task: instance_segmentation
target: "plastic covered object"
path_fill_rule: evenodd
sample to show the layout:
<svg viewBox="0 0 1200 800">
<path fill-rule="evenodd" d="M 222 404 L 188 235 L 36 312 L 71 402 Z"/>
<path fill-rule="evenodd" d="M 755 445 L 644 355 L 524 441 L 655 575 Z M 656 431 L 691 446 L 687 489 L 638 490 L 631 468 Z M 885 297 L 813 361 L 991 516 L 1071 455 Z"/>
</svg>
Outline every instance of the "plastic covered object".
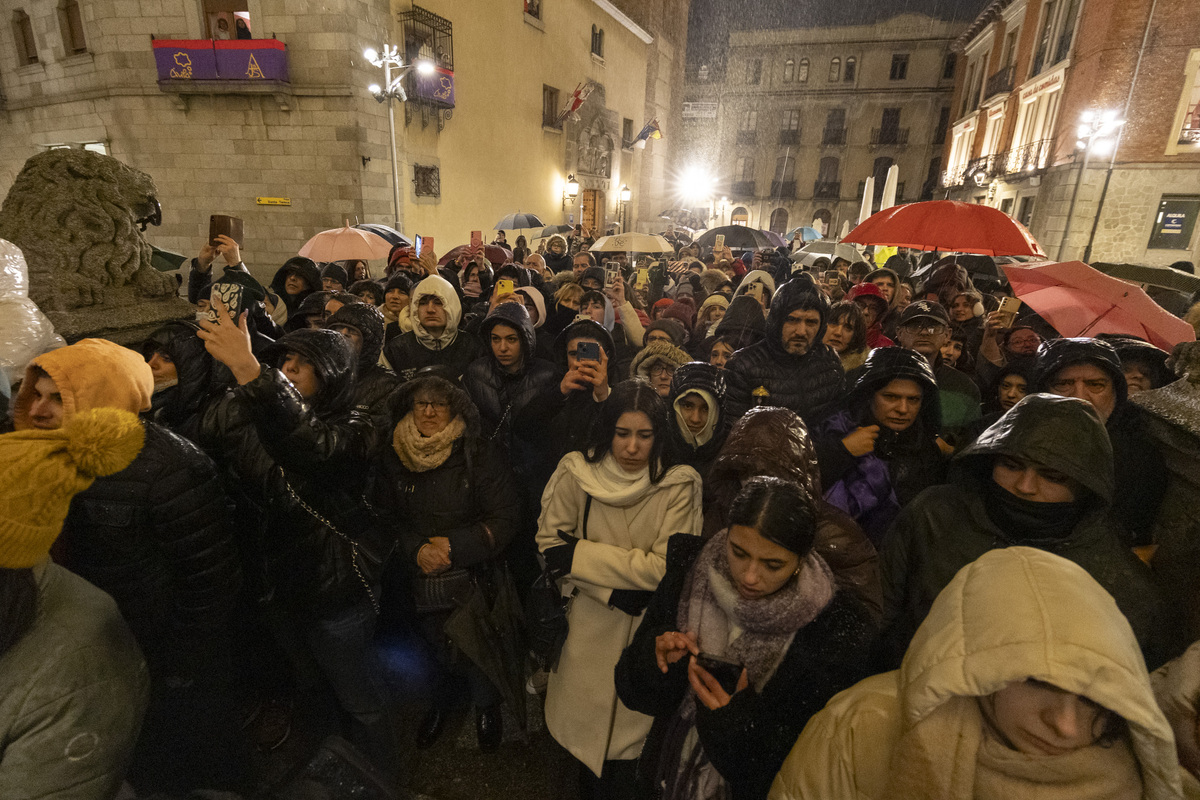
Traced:
<svg viewBox="0 0 1200 800">
<path fill-rule="evenodd" d="M 65 345 L 63 339 L 57 335 L 51 322 L 29 297 L 28 268 L 22 251 L 9 241 L 0 238 L 0 367 L 13 379 L 22 376 L 29 361 L 44 352 Z"/>
</svg>

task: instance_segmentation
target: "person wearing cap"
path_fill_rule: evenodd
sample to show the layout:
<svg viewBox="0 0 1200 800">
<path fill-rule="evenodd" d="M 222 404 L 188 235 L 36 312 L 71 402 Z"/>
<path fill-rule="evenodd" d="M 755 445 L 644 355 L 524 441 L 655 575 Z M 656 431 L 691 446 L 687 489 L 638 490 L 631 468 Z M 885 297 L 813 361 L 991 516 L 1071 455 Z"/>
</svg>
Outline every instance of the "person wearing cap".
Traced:
<svg viewBox="0 0 1200 800">
<path fill-rule="evenodd" d="M 145 432 L 134 413 L 110 408 L 82 409 L 61 426 L 52 429 L 32 428 L 0 435 L 0 639 L 0 796 L 7 798 L 111 798 L 118 792 L 136 743 L 150 692 L 150 677 L 138 645 L 111 596 L 49 559 L 73 496 L 88 487 L 95 478 L 121 472 L 139 455 Z"/>
<path fill-rule="evenodd" d="M 981 399 L 978 386 L 966 375 L 943 362 L 940 350 L 951 337 L 951 325 L 949 315 L 939 303 L 927 300 L 922 300 L 910 304 L 901 315 L 897 331 L 898 342 L 901 346 L 918 352 L 927 359 L 934 371 L 940 395 L 941 415 L 941 438 L 952 446 L 957 445 L 964 431 L 981 417 Z"/>
<path fill-rule="evenodd" d="M 697 313 L 697 320 L 689 339 L 694 350 L 698 349 L 705 339 L 725 315 L 729 307 L 729 300 L 720 294 L 711 294 L 702 302 Z"/>
<path fill-rule="evenodd" d="M 247 768 L 230 749 L 237 728 L 228 687 L 230 676 L 226 665 L 228 624 L 241 582 L 238 555 L 229 521 L 226 495 L 213 462 L 191 442 L 153 422 L 143 421 L 142 443 L 136 457 L 124 470 L 98 478 L 76 495 L 62 524 L 57 560 L 113 597 L 147 658 L 153 687 L 151 709 L 132 770 L 145 787 L 173 788 L 200 785 L 191 781 L 212 778 L 211 786 L 236 789 Z M 30 362 L 12 411 L 16 431 L 57 430 L 88 409 L 113 408 L 134 414 L 150 410 L 154 383 L 153 371 L 138 352 L 102 339 L 86 339 L 42 355 Z"/>
<path fill-rule="evenodd" d="M 463 311 L 460 299 L 452 284 L 440 275 L 432 274 L 420 281 L 413 290 L 410 314 L 412 330 L 394 338 L 384 347 L 384 357 L 402 381 L 409 380 L 420 369 L 427 366 L 442 365 L 449 367 L 454 375 L 461 376 L 468 364 L 484 354 L 484 349 L 477 338 L 460 327 Z"/>
<path fill-rule="evenodd" d="M 935 599 L 959 569 L 993 549 L 1021 545 L 1049 551 L 1082 566 L 1111 595 L 1131 625 L 1148 666 L 1153 670 L 1165 661 L 1164 609 L 1149 568 L 1122 542 L 1123 531 L 1110 509 L 1117 489 L 1113 477 L 1113 451 L 1099 414 L 1087 401 L 1044 394 L 1030 394 L 954 457 L 947 484 L 931 487 L 901 509 L 880 551 L 884 601 L 884 630 L 881 648 L 882 669 L 895 668 Z"/>
<path fill-rule="evenodd" d="M 1166 491 L 1167 471 L 1163 456 L 1154 442 L 1145 431 L 1141 409 L 1128 401 L 1128 392 L 1124 369 L 1115 348 L 1104 340 L 1084 338 L 1065 338 L 1042 343 L 1035 358 L 1032 390 L 1085 400 L 1093 406 L 1107 430 L 1114 456 L 1117 489 L 1113 502 L 1112 514 L 1126 529 L 1125 541 L 1133 546 L 1151 545 L 1154 522 Z"/>
<path fill-rule="evenodd" d="M 737 351 L 726 365 L 728 386 L 727 409 L 732 419 L 738 418 L 752 406 L 765 405 L 789 408 L 803 418 L 813 418 L 818 409 L 837 400 L 843 391 L 844 373 L 838 354 L 823 341 L 829 307 L 829 302 L 806 275 L 800 275 L 779 287 L 773 296 L 764 340 Z M 723 333 L 740 299 L 735 299 L 730 311 L 718 327 L 718 333 Z"/>
<path fill-rule="evenodd" d="M 410 305 L 412 289 L 414 284 L 411 276 L 405 270 L 398 270 L 389 276 L 384 286 L 384 302 L 381 308 L 385 319 L 385 345 L 401 334 L 411 331 Z"/>
<path fill-rule="evenodd" d="M 357 409 L 375 417 L 386 417 L 388 413 L 387 405 L 389 397 L 399 385 L 399 381 L 393 372 L 379 363 L 380 357 L 384 344 L 384 321 L 382 313 L 376 307 L 363 303 L 354 303 L 343 306 L 327 318 L 326 327 L 345 336 L 356 354 L 356 371 L 354 383 L 354 404 Z"/>
<path fill-rule="evenodd" d="M 197 436 L 199 423 L 205 404 L 212 399 L 214 387 L 213 362 L 196 334 L 201 328 L 194 322 L 187 319 L 168 323 L 155 330 L 141 346 L 141 352 L 151 369 L 155 381 L 151 409 L 145 413 L 147 418 L 194 442 Z"/>
<path fill-rule="evenodd" d="M 301 329 L 286 335 L 265 353 L 261 364 L 249 349 L 245 318 L 232 319 L 223 305 L 216 303 L 220 324 L 203 323 L 200 335 L 213 358 L 229 367 L 237 385 L 206 410 L 201 426 L 201 443 L 218 463 L 237 509 L 235 516 L 250 581 L 247 591 L 263 609 L 263 621 L 285 650 L 299 641 L 328 681 L 350 726 L 350 738 L 378 769 L 393 777 L 398 768 L 399 744 L 390 719 L 388 690 L 372 639 L 378 614 L 379 580 L 395 539 L 366 513 L 362 500 L 369 455 L 377 449 L 377 421 L 354 408 L 355 352 L 345 336 L 330 330 Z M 261 692 L 280 692 L 280 687 L 266 684 L 255 687 Z"/>
<path fill-rule="evenodd" d="M 554 363 L 562 377 L 555 392 L 542 393 L 530 403 L 530 417 L 545 419 L 549 449 L 538 463 L 544 469 L 538 477 L 539 485 L 544 485 L 563 456 L 582 447 L 592 423 L 598 416 L 611 391 L 616 350 L 611 336 L 602 325 L 590 319 L 579 318 L 564 329 L 556 338 Z M 594 346 L 599 360 L 581 359 L 581 345 Z"/>
<path fill-rule="evenodd" d="M 826 501 L 850 515 L 878 547 L 900 508 L 913 500 L 923 490 L 944 481 L 947 466 L 936 439 L 940 420 L 939 393 L 932 369 L 923 356 L 899 346 L 873 350 L 866 360 L 856 382 L 836 411 L 815 425 L 814 436 Z"/>
<path fill-rule="evenodd" d="M 890 309 L 888 303 L 884 298 L 878 286 L 872 283 L 864 282 L 852 287 L 845 295 L 846 300 L 855 302 L 863 312 L 864 320 L 867 327 L 867 346 L 872 349 L 892 346 L 896 343 L 882 333 L 882 321 Z"/>
<path fill-rule="evenodd" d="M 350 282 L 349 278 L 345 269 L 339 262 L 328 262 L 320 266 L 321 287 L 324 291 L 333 292 L 340 292 L 345 291 Z"/>
<path fill-rule="evenodd" d="M 667 402 L 672 424 L 668 426 L 666 457 L 671 464 L 685 464 L 695 469 L 704 480 L 714 460 L 722 448 L 731 426 L 723 408 L 726 391 L 724 370 L 705 362 L 688 362 L 677 368 L 672 376 Z"/>
<path fill-rule="evenodd" d="M 685 350 L 668 341 L 651 341 L 635 355 L 631 365 L 631 375 L 644 381 L 652 387 L 659 396 L 665 399 L 670 393 L 673 373 L 681 366 L 692 359 Z"/>
</svg>

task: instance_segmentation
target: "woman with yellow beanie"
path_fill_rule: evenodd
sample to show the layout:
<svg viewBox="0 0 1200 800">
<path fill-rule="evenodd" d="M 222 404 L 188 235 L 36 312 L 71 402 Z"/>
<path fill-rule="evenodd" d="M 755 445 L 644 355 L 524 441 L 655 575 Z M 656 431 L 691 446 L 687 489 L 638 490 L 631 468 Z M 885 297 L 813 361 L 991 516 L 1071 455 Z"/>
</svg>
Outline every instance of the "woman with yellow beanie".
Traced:
<svg viewBox="0 0 1200 800">
<path fill-rule="evenodd" d="M 148 696 L 149 678 L 141 653 L 111 597 L 47 559 L 50 547 L 58 536 L 73 496 L 89 486 L 96 477 L 115 473 L 129 466 L 142 447 L 144 432 L 135 414 L 114 409 L 95 409 L 79 413 L 60 429 L 32 429 L 0 435 L 0 743 L 0 798 L 34 797 L 44 800 L 113 797 L 117 791 L 136 742 Z"/>
</svg>

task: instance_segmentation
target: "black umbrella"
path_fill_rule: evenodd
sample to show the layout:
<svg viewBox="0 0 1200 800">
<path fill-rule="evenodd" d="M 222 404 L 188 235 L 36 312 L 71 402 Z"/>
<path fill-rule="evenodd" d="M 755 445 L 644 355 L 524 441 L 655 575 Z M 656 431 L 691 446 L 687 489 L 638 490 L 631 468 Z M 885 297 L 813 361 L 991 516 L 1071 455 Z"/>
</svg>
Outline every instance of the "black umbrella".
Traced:
<svg viewBox="0 0 1200 800">
<path fill-rule="evenodd" d="M 355 228 L 373 233 L 388 241 L 394 247 L 398 245 L 403 245 L 407 247 L 412 247 L 413 243 L 397 230 L 386 225 L 378 224 L 363 223 L 354 226 Z"/>
<path fill-rule="evenodd" d="M 956 263 L 965 269 L 967 273 L 973 277 L 985 277 L 1005 280 L 1004 276 L 993 257 L 984 255 L 966 254 L 957 254 L 948 256 L 928 264 L 913 272 L 910 278 L 919 283 L 939 268 L 949 263 Z M 1011 263 L 1006 257 L 1002 263 Z"/>
<path fill-rule="evenodd" d="M 1192 293 L 1200 291 L 1200 277 L 1170 267 L 1098 262 L 1090 265 L 1101 272 L 1128 282 L 1171 289 L 1181 292 Z"/>
<path fill-rule="evenodd" d="M 572 225 L 550 225 L 543 228 L 536 238 L 546 238 L 558 234 L 566 233 L 574 229 Z"/>
<path fill-rule="evenodd" d="M 695 240 L 696 244 L 710 248 L 714 246 L 717 235 L 724 235 L 724 245 L 732 249 L 755 249 L 774 248 L 778 245 L 763 231 L 746 226 L 738 225 L 727 225 L 708 230 Z"/>
</svg>

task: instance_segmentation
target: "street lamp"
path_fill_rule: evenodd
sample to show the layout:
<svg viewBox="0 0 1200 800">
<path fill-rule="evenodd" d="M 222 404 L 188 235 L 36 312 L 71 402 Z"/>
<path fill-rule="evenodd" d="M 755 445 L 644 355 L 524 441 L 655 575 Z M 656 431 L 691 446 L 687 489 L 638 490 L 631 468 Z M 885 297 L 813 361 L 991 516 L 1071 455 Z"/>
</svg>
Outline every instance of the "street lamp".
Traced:
<svg viewBox="0 0 1200 800">
<path fill-rule="evenodd" d="M 628 232 L 628 205 L 632 196 L 632 192 L 626 184 L 622 184 L 619 195 L 622 206 L 622 217 L 621 228 L 622 232 Z"/>
<path fill-rule="evenodd" d="M 400 185 L 398 167 L 396 156 L 396 141 L 393 100 L 404 102 L 408 99 L 402 84 L 403 79 L 415 68 L 420 74 L 427 75 L 434 73 L 434 65 L 432 61 L 424 59 L 408 64 L 404 63 L 396 46 L 384 44 L 382 54 L 371 48 L 366 49 L 363 54 L 364 58 L 374 66 L 384 70 L 384 85 L 372 84 L 367 88 L 378 102 L 388 102 L 388 115 L 394 215 L 395 227 L 400 229 Z"/>
<path fill-rule="evenodd" d="M 580 185 L 573 174 L 568 175 L 563 191 L 562 204 L 564 212 L 569 201 L 573 208 L 580 191 Z"/>
<path fill-rule="evenodd" d="M 1076 151 L 1082 150 L 1084 156 L 1080 172 L 1074 187 L 1058 252 L 1058 260 L 1063 259 L 1072 225 L 1073 215 L 1080 186 L 1084 179 L 1090 161 L 1090 157 L 1098 140 L 1104 145 L 1107 137 L 1119 131 L 1126 121 L 1118 118 L 1118 113 L 1112 109 L 1099 113 L 1089 110 L 1082 113 L 1077 133 Z M 1084 258 L 1090 257 L 1090 241 Z M 1093 224 L 1093 237 L 1096 230 Z M 1115 148 L 1113 154 L 1115 159 Z"/>
</svg>

